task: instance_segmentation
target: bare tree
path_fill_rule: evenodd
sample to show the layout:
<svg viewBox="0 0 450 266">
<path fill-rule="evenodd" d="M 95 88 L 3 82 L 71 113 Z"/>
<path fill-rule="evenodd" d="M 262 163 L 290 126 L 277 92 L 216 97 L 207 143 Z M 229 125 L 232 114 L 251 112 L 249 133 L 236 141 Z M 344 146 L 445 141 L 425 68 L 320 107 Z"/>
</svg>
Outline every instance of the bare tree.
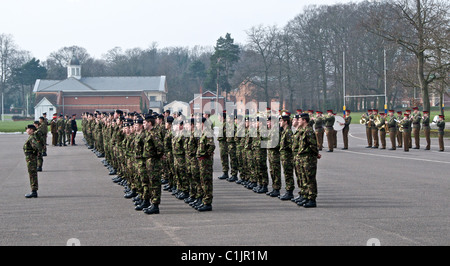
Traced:
<svg viewBox="0 0 450 266">
<path fill-rule="evenodd" d="M 395 0 L 395 1 L 382 3 L 380 7 L 373 10 L 375 11 L 365 23 L 367 29 L 391 42 L 399 44 L 415 56 L 416 60 L 416 77 L 415 81 L 411 81 L 415 86 L 421 89 L 423 105 L 424 110 L 430 110 L 429 86 L 437 77 L 436 73 L 443 67 L 448 67 L 448 63 L 431 69 L 429 64 L 433 53 L 439 45 L 444 43 L 439 44 L 434 40 L 441 40 L 445 39 L 445 31 L 441 31 L 442 27 L 446 28 L 448 33 L 449 21 L 448 13 L 450 5 L 446 0 Z"/>
</svg>

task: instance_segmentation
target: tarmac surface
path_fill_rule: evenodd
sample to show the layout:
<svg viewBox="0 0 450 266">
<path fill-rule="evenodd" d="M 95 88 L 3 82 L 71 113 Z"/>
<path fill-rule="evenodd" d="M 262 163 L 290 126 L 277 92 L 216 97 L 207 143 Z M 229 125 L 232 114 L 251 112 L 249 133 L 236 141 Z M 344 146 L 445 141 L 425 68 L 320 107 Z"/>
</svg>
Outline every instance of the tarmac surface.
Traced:
<svg viewBox="0 0 450 266">
<path fill-rule="evenodd" d="M 214 169 L 213 211 L 200 213 L 163 190 L 160 214 L 150 215 L 135 210 L 131 200 L 123 198 L 123 187 L 112 182 L 107 170 L 100 161 L 83 143 L 81 132 L 77 136 L 78 146 L 56 147 L 48 146 L 48 156 L 44 158 L 43 172 L 38 172 L 39 188 L 37 199 L 25 199 L 24 194 L 31 192 L 22 147 L 28 135 L 0 135 L 0 246 L 65 246 L 69 239 L 77 238 L 82 246 L 124 246 L 135 245 L 170 246 L 365 246 L 368 240 L 376 238 L 382 246 L 429 246 L 450 244 L 450 210 L 449 206 L 450 184 L 450 139 L 445 139 L 446 151 L 438 152 L 437 139 L 432 139 L 432 151 L 424 151 L 423 138 L 421 149 L 404 152 L 401 148 L 394 151 L 366 148 L 365 129 L 359 125 L 351 125 L 350 131 L 349 150 L 342 150 L 342 134 L 338 131 L 338 148 L 332 153 L 322 151 L 317 174 L 318 189 L 317 208 L 306 209 L 288 201 L 284 201 L 254 192 L 234 183 L 218 179 L 221 173 L 218 144 L 216 147 Z"/>
</svg>

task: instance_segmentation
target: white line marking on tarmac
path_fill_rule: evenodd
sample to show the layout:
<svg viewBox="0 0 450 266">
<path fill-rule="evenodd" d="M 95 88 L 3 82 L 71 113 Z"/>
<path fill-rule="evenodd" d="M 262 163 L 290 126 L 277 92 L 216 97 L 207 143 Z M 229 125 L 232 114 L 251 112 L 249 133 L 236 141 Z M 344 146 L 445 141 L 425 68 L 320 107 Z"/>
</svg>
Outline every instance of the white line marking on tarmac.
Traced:
<svg viewBox="0 0 450 266">
<path fill-rule="evenodd" d="M 450 164 L 450 162 L 448 161 L 441 161 L 425 159 L 417 158 L 413 158 L 396 156 L 381 154 L 375 154 L 359 152 L 345 150 L 342 152 L 345 152 L 359 154 L 372 156 L 385 157 L 400 159 L 413 160 L 430 162 L 439 163 Z"/>
</svg>

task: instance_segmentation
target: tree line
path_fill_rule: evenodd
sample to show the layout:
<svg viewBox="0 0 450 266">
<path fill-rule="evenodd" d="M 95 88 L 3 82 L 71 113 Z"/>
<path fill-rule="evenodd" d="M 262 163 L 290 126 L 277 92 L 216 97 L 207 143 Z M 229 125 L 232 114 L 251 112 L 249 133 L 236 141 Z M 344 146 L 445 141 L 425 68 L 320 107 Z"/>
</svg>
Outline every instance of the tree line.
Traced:
<svg viewBox="0 0 450 266">
<path fill-rule="evenodd" d="M 43 63 L 31 57 L 31 53 L 18 48 L 11 35 L 0 34 L 0 92 L 7 94 L 7 103 L 13 103 L 19 106 L 24 105 L 25 95 L 30 94 L 36 78 L 55 79 L 66 79 L 66 67 L 74 52 L 82 64 L 82 76 L 166 76 L 169 90 L 168 102 L 173 100 L 190 101 L 200 89 L 227 94 L 243 85 L 251 85 L 255 89 L 250 92 L 249 98 L 262 102 L 278 101 L 290 110 L 301 108 L 342 110 L 344 104 L 347 109 L 358 110 L 373 108 L 384 109 L 386 91 L 388 109 L 423 104 L 424 109 L 430 109 L 430 96 L 439 97 L 438 103 L 443 103 L 443 95 L 448 92 L 450 61 L 450 42 L 449 3 L 444 0 L 391 0 L 329 5 L 310 5 L 282 27 L 271 25 L 257 25 L 247 30 L 247 41 L 242 44 L 235 43 L 230 33 L 221 36 L 213 47 L 171 47 L 159 48 L 156 42 L 145 48 L 136 48 L 124 50 L 118 46 L 108 50 L 100 59 L 92 57 L 85 48 L 76 46 L 65 47 L 51 53 Z"/>
</svg>

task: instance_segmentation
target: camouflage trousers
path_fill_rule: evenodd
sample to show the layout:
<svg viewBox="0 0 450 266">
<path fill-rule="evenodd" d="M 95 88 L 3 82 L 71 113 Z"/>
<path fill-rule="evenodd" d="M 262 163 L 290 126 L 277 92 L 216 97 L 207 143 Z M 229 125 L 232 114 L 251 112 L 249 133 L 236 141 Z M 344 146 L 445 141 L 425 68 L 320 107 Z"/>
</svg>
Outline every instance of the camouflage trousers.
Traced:
<svg viewBox="0 0 450 266">
<path fill-rule="evenodd" d="M 270 170 L 270 174 L 272 181 L 272 188 L 275 189 L 279 190 L 281 187 L 281 170 L 280 153 L 278 149 L 268 149 L 268 155 Z"/>
<path fill-rule="evenodd" d="M 37 167 L 40 168 L 38 167 L 42 168 L 43 166 L 43 150 L 39 152 L 38 151 L 37 160 Z"/>
<path fill-rule="evenodd" d="M 229 156 L 228 150 L 228 146 L 226 141 L 219 141 L 220 155 L 221 164 L 222 166 L 222 170 L 224 173 L 228 173 L 229 169 L 229 161 L 228 154 Z"/>
<path fill-rule="evenodd" d="M 229 157 L 229 159 L 231 171 L 231 176 L 237 176 L 238 172 L 238 165 L 237 150 L 236 143 L 234 142 L 227 142 L 228 148 L 227 146 Z"/>
<path fill-rule="evenodd" d="M 37 159 L 38 159 L 36 155 L 26 155 L 25 158 L 26 160 L 29 177 L 31 189 L 33 192 L 33 190 L 37 191 L 38 189 L 38 184 L 37 165 Z"/>
<path fill-rule="evenodd" d="M 198 159 L 200 172 L 200 180 L 202 191 L 203 196 L 202 203 L 205 204 L 210 204 L 212 203 L 213 195 L 213 158 L 208 156 L 201 159 Z"/>
<path fill-rule="evenodd" d="M 143 159 L 135 159 L 133 163 L 133 165 L 135 176 L 135 183 L 136 189 L 143 199 L 145 199 L 144 196 L 144 182 L 148 183 L 146 176 L 147 175 L 146 170 L 145 160 Z M 146 195 L 148 198 L 146 199 L 149 199 L 149 194 Z"/>
<path fill-rule="evenodd" d="M 66 140 L 65 138 L 66 136 L 64 131 L 63 130 L 59 130 L 58 133 L 58 143 L 56 144 L 60 145 L 64 145 Z"/>
<path fill-rule="evenodd" d="M 175 171 L 174 167 L 171 167 L 174 165 L 174 161 L 173 156 L 171 152 L 169 152 L 165 154 L 165 158 L 161 160 L 163 160 L 163 164 L 162 168 L 164 169 L 164 179 L 169 181 L 168 182 L 169 186 L 172 187 L 175 185 L 174 180 Z"/>
<path fill-rule="evenodd" d="M 160 172 L 161 164 L 160 159 L 154 158 L 148 158 L 146 161 L 146 175 L 144 179 L 143 186 L 143 199 L 150 199 L 151 204 L 160 204 L 161 198 L 161 179 Z"/>
<path fill-rule="evenodd" d="M 292 152 L 280 152 L 280 156 L 281 162 L 283 168 L 283 172 L 285 181 L 286 190 L 289 191 L 293 191 L 295 187 L 294 182 L 294 172 L 293 157 Z"/>
<path fill-rule="evenodd" d="M 174 167 L 175 171 L 174 180 L 177 187 L 177 190 L 180 190 L 186 193 L 189 189 L 187 181 L 186 168 L 185 154 L 180 155 L 176 154 L 175 153 L 173 157 L 174 159 Z"/>
<path fill-rule="evenodd" d="M 246 159 L 246 163 L 244 167 L 246 168 L 246 175 L 247 179 L 245 180 L 252 182 L 257 182 L 257 175 L 254 156 L 254 151 L 251 149 L 246 149 L 245 151 Z"/>
<path fill-rule="evenodd" d="M 254 166 L 254 173 L 256 180 L 257 181 L 259 185 L 266 185 L 268 184 L 267 159 L 267 153 L 266 149 L 258 148 L 256 151 L 255 149 L 253 154 Z"/>
<path fill-rule="evenodd" d="M 317 196 L 317 183 L 316 179 L 317 167 L 317 158 L 308 155 L 304 156 L 300 156 L 296 155 L 294 159 L 296 168 L 299 175 L 297 181 L 298 186 L 300 189 L 299 195 L 303 196 L 305 198 L 315 200 Z"/>
<path fill-rule="evenodd" d="M 186 159 L 187 168 L 189 175 L 189 181 L 188 179 L 189 187 L 189 195 L 194 198 L 198 198 L 203 196 L 202 191 L 200 180 L 200 172 L 198 159 L 194 156 L 187 156 Z"/>
<path fill-rule="evenodd" d="M 237 171 L 239 174 L 241 179 L 243 178 L 243 174 L 242 170 L 243 164 L 243 158 L 242 153 L 243 149 L 240 145 L 236 145 L 236 155 L 237 167 Z"/>
</svg>

